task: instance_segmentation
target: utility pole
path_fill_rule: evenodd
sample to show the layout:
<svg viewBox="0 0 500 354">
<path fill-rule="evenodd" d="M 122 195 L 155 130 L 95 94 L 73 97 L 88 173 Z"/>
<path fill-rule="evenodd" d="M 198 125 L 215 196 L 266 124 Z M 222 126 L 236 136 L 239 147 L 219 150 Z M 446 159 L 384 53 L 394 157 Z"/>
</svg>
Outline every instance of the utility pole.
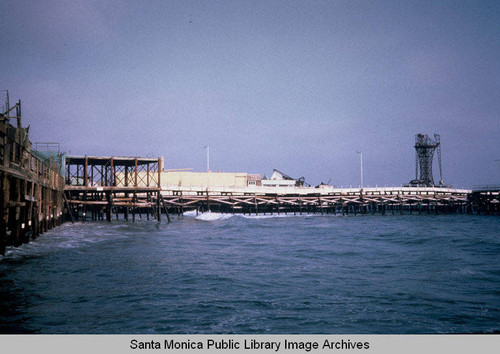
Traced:
<svg viewBox="0 0 500 354">
<path fill-rule="evenodd" d="M 356 151 L 360 156 L 360 185 L 361 191 L 363 188 L 363 159 L 362 155 L 363 156 L 361 151 Z"/>
<path fill-rule="evenodd" d="M 210 170 L 209 165 L 209 147 L 208 145 L 204 147 L 207 149 L 207 180 L 207 187 L 206 191 L 207 193 L 207 197 L 208 199 L 209 187 L 209 174 Z"/>
<path fill-rule="evenodd" d="M 205 146 L 205 147 L 207 150 L 207 173 L 208 173 L 210 169 L 209 168 L 209 152 L 210 154 L 209 146 Z"/>
</svg>

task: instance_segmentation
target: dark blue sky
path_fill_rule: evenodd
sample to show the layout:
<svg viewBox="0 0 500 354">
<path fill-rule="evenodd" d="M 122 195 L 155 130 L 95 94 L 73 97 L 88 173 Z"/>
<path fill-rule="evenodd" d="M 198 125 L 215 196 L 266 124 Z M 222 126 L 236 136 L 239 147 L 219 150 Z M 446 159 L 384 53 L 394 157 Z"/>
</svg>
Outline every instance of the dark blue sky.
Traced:
<svg viewBox="0 0 500 354">
<path fill-rule="evenodd" d="M 413 179 L 415 173 L 414 134 L 441 134 L 444 181 L 459 187 L 500 182 L 500 101 L 500 1 L 101 1 L 4 1 L 0 3 L 2 54 L 0 58 L 0 90 L 8 89 L 12 100 L 22 99 L 24 124 L 32 127 L 30 140 L 60 142 L 62 150 L 80 155 L 165 156 L 166 168 L 192 168 L 202 172 L 206 167 L 205 144 L 210 146 L 212 170 L 269 174 L 276 168 L 294 177 L 304 176 L 311 184 L 329 181 L 338 186 L 359 185 L 359 157 L 355 150 L 363 150 L 365 185 L 399 185 Z M 435 181 L 440 178 L 435 164 Z"/>
</svg>

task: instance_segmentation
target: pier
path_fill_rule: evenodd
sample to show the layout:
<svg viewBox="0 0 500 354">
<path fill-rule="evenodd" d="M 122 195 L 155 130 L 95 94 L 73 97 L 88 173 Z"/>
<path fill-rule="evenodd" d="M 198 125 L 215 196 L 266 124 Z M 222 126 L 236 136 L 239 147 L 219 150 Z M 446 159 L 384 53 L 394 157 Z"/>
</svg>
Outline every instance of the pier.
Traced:
<svg viewBox="0 0 500 354">
<path fill-rule="evenodd" d="M 68 214 L 71 220 L 105 220 L 110 221 L 121 218 L 134 221 L 138 218 L 161 220 L 161 215 L 165 214 L 169 222 L 171 214 L 183 215 L 184 211 L 195 210 L 202 213 L 208 211 L 225 213 L 266 214 L 292 213 L 301 215 L 305 213 L 338 214 L 342 215 L 376 213 L 382 214 L 409 213 L 479 213 L 478 209 L 471 206 L 470 200 L 471 190 L 440 187 L 387 187 L 365 188 L 340 188 L 324 185 L 318 188 L 300 186 L 276 187 L 250 185 L 245 187 L 205 185 L 187 185 L 162 183 L 162 174 L 169 173 L 163 170 L 162 158 L 67 156 L 66 160 L 64 191 L 68 206 Z"/>
<path fill-rule="evenodd" d="M 442 214 L 446 213 L 477 214 L 498 214 L 498 197 L 486 200 L 482 196 L 495 196 L 489 192 L 475 193 L 471 190 L 439 187 L 379 187 L 369 188 L 299 187 L 268 187 L 194 186 L 162 185 L 160 171 L 163 159 L 95 157 L 73 157 L 69 156 L 65 159 L 67 167 L 65 193 L 69 207 L 69 216 L 76 220 L 105 220 L 122 219 L 135 221 L 136 217 L 156 220 L 160 221 L 163 213 L 169 222 L 172 214 L 182 215 L 186 211 L 254 214 L 270 214 L 291 213 L 300 215 L 309 213 L 350 215 L 351 214 L 383 214 L 424 213 Z"/>
</svg>

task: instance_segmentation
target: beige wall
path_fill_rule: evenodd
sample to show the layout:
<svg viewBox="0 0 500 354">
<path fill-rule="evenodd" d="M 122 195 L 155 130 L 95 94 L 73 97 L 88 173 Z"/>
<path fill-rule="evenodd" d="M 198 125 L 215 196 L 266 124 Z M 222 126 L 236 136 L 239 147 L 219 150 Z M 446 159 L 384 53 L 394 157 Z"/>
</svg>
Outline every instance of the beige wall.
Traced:
<svg viewBox="0 0 500 354">
<path fill-rule="evenodd" d="M 209 187 L 219 187 L 223 186 L 232 187 L 247 187 L 248 183 L 248 173 L 231 173 L 213 172 L 209 173 L 184 171 L 163 171 L 161 174 L 161 187 L 174 186 L 201 186 L 205 188 L 207 187 L 207 181 Z M 138 187 L 144 187 L 146 184 L 141 180 L 146 178 L 146 172 L 138 172 Z M 124 176 L 124 172 L 119 172 L 115 174 L 117 180 L 123 180 Z M 129 186 L 133 186 L 134 182 L 133 173 L 129 181 Z M 118 183 L 119 185 L 123 185 L 123 183 Z M 155 174 L 155 179 L 157 178 Z"/>
<path fill-rule="evenodd" d="M 209 186 L 222 186 L 247 187 L 247 173 L 221 173 L 216 172 L 212 173 L 190 172 L 183 172 L 173 171 L 171 172 L 162 172 L 161 177 L 161 185 L 164 186 L 168 185 L 183 186 L 207 186 L 207 181 Z"/>
</svg>

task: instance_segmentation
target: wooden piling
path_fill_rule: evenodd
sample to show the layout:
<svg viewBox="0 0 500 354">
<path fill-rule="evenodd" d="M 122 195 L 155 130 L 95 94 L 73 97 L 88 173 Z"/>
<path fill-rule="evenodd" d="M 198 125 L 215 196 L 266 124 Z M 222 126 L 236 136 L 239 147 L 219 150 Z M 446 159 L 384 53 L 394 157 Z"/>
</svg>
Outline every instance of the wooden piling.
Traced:
<svg viewBox="0 0 500 354">
<path fill-rule="evenodd" d="M 0 255 L 3 255 L 5 253 L 7 234 L 7 230 L 9 214 L 9 210 L 8 205 L 10 194 L 10 187 L 8 177 L 6 173 L 0 171 L 0 189 L 2 192 L 0 198 L 0 210 L 2 214 L 0 218 Z"/>
</svg>

